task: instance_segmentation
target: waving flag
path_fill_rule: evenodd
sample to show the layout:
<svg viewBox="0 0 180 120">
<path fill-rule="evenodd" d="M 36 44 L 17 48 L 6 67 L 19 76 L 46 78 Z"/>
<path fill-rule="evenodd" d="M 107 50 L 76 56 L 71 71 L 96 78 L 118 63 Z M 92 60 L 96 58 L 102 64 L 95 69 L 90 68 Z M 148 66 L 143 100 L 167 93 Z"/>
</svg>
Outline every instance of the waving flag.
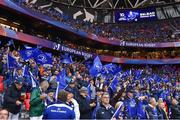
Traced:
<svg viewBox="0 0 180 120">
<path fill-rule="evenodd" d="M 34 58 L 35 54 L 34 56 L 34 53 L 36 49 L 37 48 L 32 48 L 28 49 L 19 51 L 20 54 L 23 59 L 26 60 L 33 58 Z"/>
<path fill-rule="evenodd" d="M 71 55 L 70 56 L 67 52 L 65 55 L 62 55 L 63 59 L 62 58 L 62 63 L 69 64 L 73 63 L 73 61 Z"/>
<path fill-rule="evenodd" d="M 121 71 L 122 70 L 121 66 L 117 66 L 116 64 L 109 63 L 111 64 L 107 64 L 103 66 L 103 71 L 102 72 L 106 74 L 115 74 Z"/>
<path fill-rule="evenodd" d="M 135 73 L 135 77 L 136 81 L 138 78 L 139 80 L 142 74 L 143 70 L 136 70 Z"/>
<path fill-rule="evenodd" d="M 93 66 L 93 67 L 99 71 L 101 71 L 102 67 L 103 67 L 101 62 L 98 56 L 94 59 Z"/>
<path fill-rule="evenodd" d="M 12 46 L 15 48 L 14 42 L 12 38 L 9 42 L 8 40 L 8 46 L 14 45 Z"/>
<path fill-rule="evenodd" d="M 36 51 L 36 52 L 35 56 L 36 54 L 35 59 L 37 63 L 42 65 L 47 64 L 52 64 L 52 55 L 48 54 L 50 53 L 45 53 L 40 51 Z"/>
<path fill-rule="evenodd" d="M 8 55 L 7 60 L 7 67 L 9 68 L 13 68 L 17 66 L 17 61 L 14 59 L 16 58 L 14 58 L 10 55 Z"/>
<path fill-rule="evenodd" d="M 168 83 L 170 81 L 168 77 L 169 76 L 165 76 L 162 78 L 163 82 Z"/>
<path fill-rule="evenodd" d="M 98 56 L 94 59 L 93 64 L 93 65 L 90 69 L 90 71 L 89 71 L 92 76 L 97 76 L 100 71 L 101 73 L 101 71 L 103 67 L 101 62 Z"/>
<path fill-rule="evenodd" d="M 55 95 L 55 99 L 57 100 L 58 92 L 63 89 L 64 89 L 68 86 L 67 82 L 65 78 L 66 78 L 66 72 L 64 68 L 57 76 L 57 82 L 58 84 Z"/>
<path fill-rule="evenodd" d="M 30 70 L 29 72 L 31 81 L 32 87 L 33 88 L 38 86 L 38 82 L 31 72 Z"/>
<path fill-rule="evenodd" d="M 117 91 L 118 82 L 119 82 L 117 75 L 115 75 L 112 81 L 109 86 L 115 94 L 116 90 Z"/>
</svg>

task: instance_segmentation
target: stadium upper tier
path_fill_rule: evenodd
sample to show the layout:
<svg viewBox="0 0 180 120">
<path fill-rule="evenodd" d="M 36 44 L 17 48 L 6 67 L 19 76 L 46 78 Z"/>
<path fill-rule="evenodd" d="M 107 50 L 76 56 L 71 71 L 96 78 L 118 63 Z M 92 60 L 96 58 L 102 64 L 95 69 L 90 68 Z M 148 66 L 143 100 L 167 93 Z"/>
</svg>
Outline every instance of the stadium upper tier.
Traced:
<svg viewBox="0 0 180 120">
<path fill-rule="evenodd" d="M 88 33 L 93 33 L 97 35 L 97 36 L 109 38 L 109 40 L 116 40 L 132 42 L 150 42 L 148 43 L 157 42 L 171 42 L 178 41 L 180 37 L 179 32 L 180 34 L 180 18 L 178 18 L 166 20 L 157 21 L 132 23 L 127 24 L 121 23 L 115 24 L 97 23 L 95 22 L 93 23 L 85 21 L 72 19 L 72 18 L 67 15 L 63 15 L 50 7 L 44 8 L 37 6 L 37 4 L 23 3 L 21 3 L 22 6 L 28 8 L 32 9 L 33 11 L 41 13 L 51 17 L 52 18 L 58 21 L 71 26 L 72 27 L 76 29 L 85 31 Z"/>
</svg>

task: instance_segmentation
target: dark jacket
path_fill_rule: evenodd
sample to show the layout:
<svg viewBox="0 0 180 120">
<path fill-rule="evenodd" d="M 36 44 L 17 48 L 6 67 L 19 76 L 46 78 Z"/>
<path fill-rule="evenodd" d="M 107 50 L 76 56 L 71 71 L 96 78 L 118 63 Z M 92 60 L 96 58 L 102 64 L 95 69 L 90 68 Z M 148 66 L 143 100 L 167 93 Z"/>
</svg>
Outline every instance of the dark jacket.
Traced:
<svg viewBox="0 0 180 120">
<path fill-rule="evenodd" d="M 79 95 L 79 92 L 77 88 L 76 87 L 72 88 L 73 87 L 68 86 L 65 90 L 69 92 L 73 93 L 75 99 L 78 99 Z"/>
<path fill-rule="evenodd" d="M 160 120 L 164 119 L 168 119 L 168 117 L 163 109 L 159 107 L 157 107 L 158 117 L 158 119 L 162 119 Z"/>
<path fill-rule="evenodd" d="M 111 119 L 115 112 L 115 109 L 111 106 L 108 108 L 107 108 L 103 105 L 101 104 L 99 108 L 97 109 L 96 114 L 96 119 Z"/>
<path fill-rule="evenodd" d="M 80 119 L 90 119 L 91 117 L 92 110 L 91 109 L 90 104 L 90 100 L 88 100 L 88 99 L 83 97 L 83 96 L 80 95 L 77 101 L 79 105 L 80 113 Z"/>
<path fill-rule="evenodd" d="M 178 105 L 172 105 L 171 108 L 171 119 L 180 119 L 180 109 Z"/>
<path fill-rule="evenodd" d="M 147 117 L 145 118 L 150 119 L 154 120 L 152 119 L 158 119 L 158 111 L 155 111 L 149 104 L 146 108 L 146 113 Z M 156 108 L 156 110 L 157 110 L 157 109 Z"/>
<path fill-rule="evenodd" d="M 114 108 L 117 102 L 118 102 L 122 95 L 125 90 L 125 88 L 123 88 L 116 94 L 118 95 L 115 95 L 110 101 L 110 103 Z"/>
<path fill-rule="evenodd" d="M 4 102 L 3 107 L 5 108 L 10 112 L 14 114 L 16 114 L 20 112 L 21 106 L 22 105 L 17 106 L 19 105 L 16 105 L 16 101 L 19 100 L 20 100 L 21 96 L 21 90 L 18 90 L 15 85 L 14 82 L 6 91 L 4 97 Z"/>
</svg>

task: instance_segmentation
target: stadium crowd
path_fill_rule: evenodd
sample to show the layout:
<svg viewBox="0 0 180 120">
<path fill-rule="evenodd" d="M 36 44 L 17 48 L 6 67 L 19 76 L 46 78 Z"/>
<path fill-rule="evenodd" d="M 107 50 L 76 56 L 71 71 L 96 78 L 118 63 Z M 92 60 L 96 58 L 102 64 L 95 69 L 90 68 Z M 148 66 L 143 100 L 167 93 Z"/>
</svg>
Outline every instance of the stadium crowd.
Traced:
<svg viewBox="0 0 180 120">
<path fill-rule="evenodd" d="M 38 6 L 36 4 L 32 4 L 23 2 L 20 4 L 24 7 L 29 8 L 34 11 L 51 17 L 56 20 L 70 26 L 75 29 L 77 30 L 81 30 L 85 31 L 89 33 L 93 33 L 99 36 L 109 38 L 109 40 L 117 40 L 131 42 L 145 42 L 149 43 L 154 42 L 171 42 L 178 41 L 180 37 L 179 34 L 180 21 L 179 18 L 174 19 L 170 20 L 152 21 L 148 22 L 132 23 L 125 24 L 123 23 L 114 24 L 98 23 L 95 22 L 93 23 L 86 21 L 76 20 L 71 18 L 67 15 L 63 15 L 55 10 L 53 7 L 46 8 L 42 9 Z"/>
<path fill-rule="evenodd" d="M 0 111 L 0 119 L 5 119 L 9 117 L 8 119 L 29 118 L 33 120 L 42 119 L 100 119 L 167 119 L 180 119 L 180 108 L 179 104 L 180 96 L 180 91 L 178 84 L 180 80 L 179 75 L 180 70 L 178 65 L 165 65 L 155 66 L 151 65 L 126 67 L 125 65 L 120 66 L 112 63 L 102 65 L 102 63 L 97 56 L 94 60 L 88 60 L 83 62 L 76 57 L 70 59 L 63 54 L 55 54 L 47 53 L 40 47 L 16 46 L 11 40 L 6 44 L 2 43 L 0 50 L 0 76 L 0 86 L 1 96 L 0 103 L 2 109 Z M 41 54 L 45 54 L 45 56 L 51 58 L 52 62 L 42 60 L 45 58 L 43 57 L 37 57 Z"/>
</svg>

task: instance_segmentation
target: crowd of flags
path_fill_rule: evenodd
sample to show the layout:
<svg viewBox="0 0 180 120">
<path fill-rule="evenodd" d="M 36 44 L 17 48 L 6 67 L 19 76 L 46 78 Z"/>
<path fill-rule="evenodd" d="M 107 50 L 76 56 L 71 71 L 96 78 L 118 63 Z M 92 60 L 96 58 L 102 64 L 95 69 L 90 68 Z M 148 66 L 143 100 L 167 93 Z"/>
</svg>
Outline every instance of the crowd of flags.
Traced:
<svg viewBox="0 0 180 120">
<path fill-rule="evenodd" d="M 86 65 L 89 69 L 89 72 L 92 77 L 97 77 L 99 76 L 105 80 L 105 82 L 107 82 L 111 79 L 112 80 L 109 86 L 112 90 L 114 93 L 116 90 L 120 79 L 122 79 L 123 80 L 130 76 L 133 76 L 133 80 L 147 79 L 145 80 L 150 81 L 154 80 L 157 82 L 163 81 L 165 82 L 169 82 L 168 76 L 161 77 L 157 74 L 153 74 L 149 76 L 143 76 L 143 73 L 144 71 L 140 69 L 138 70 L 132 71 L 131 69 L 124 72 L 122 72 L 122 69 L 120 65 L 118 65 L 111 63 L 103 65 L 101 62 L 100 58 L 97 56 L 96 56 L 93 62 L 94 63 L 89 62 L 88 63 L 89 59 L 86 59 Z M 24 45 L 24 48 L 26 49 L 20 50 L 19 51 L 19 52 L 21 56 L 24 61 L 27 61 L 31 59 L 34 59 L 37 64 L 43 65 L 48 64 L 48 65 L 52 65 L 52 53 L 49 53 L 41 51 L 41 46 L 34 47 L 30 47 L 26 45 Z M 8 54 L 7 61 L 7 67 L 8 69 L 13 68 L 15 68 L 22 65 L 10 54 Z M 73 63 L 72 56 L 67 53 L 65 53 L 65 54 L 60 57 L 62 57 L 61 60 L 62 63 L 69 64 Z M 10 40 L 8 43 L 9 46 L 15 46 L 13 40 Z M 57 78 L 61 80 L 61 77 L 58 76 Z M 63 74 L 58 74 L 61 75 L 65 75 Z"/>
<path fill-rule="evenodd" d="M 143 69 L 133 70 L 129 69 L 125 71 L 122 71 L 122 67 L 121 66 L 116 64 L 110 63 L 103 65 L 100 59 L 97 55 L 92 62 L 88 59 L 86 59 L 85 65 L 89 68 L 89 72 L 91 76 L 95 78 L 100 77 L 106 80 L 104 81 L 109 83 L 108 87 L 112 90 L 113 94 L 117 92 L 117 88 L 121 80 L 125 80 L 126 78 L 131 77 L 134 81 L 138 80 L 140 81 L 145 79 L 149 82 L 153 80 L 153 81 L 160 82 L 162 81 L 166 83 L 170 81 L 167 75 L 162 77 L 157 74 L 151 74 L 147 76 L 144 76 L 144 72 Z M 24 61 L 29 61 L 30 59 L 34 59 L 34 61 L 38 64 L 42 65 L 49 64 L 47 65 L 52 65 L 52 53 L 43 52 L 40 46 L 34 47 L 30 47 L 26 45 L 23 45 L 25 49 L 21 50 L 19 50 L 20 55 Z M 58 92 L 63 89 L 64 89 L 68 86 L 68 82 L 66 80 L 66 76 L 67 76 L 65 67 L 59 73 L 57 76 L 57 86 L 55 94 L 55 99 L 57 99 Z M 31 81 L 32 87 L 37 87 L 39 83 L 38 84 L 37 77 L 36 79 L 37 74 L 35 75 L 29 70 L 29 66 L 24 64 L 23 69 L 23 76 L 29 76 Z M 12 54 L 8 54 L 7 59 L 7 67 L 8 69 L 15 68 L 15 69 L 21 66 L 21 64 L 15 58 Z M 62 57 L 60 61 L 63 63 L 67 64 L 71 64 L 73 63 L 72 56 L 67 53 L 65 53 Z M 145 114 L 143 110 L 143 106 L 141 102 L 138 105 L 138 109 L 137 111 L 141 118 L 144 114 Z M 118 108 L 114 115 L 115 117 L 121 110 L 123 105 L 121 104 Z M 9 46 L 15 46 L 13 40 L 10 40 L 8 43 Z M 91 95 L 90 84 L 89 82 L 88 88 L 87 86 L 88 90 L 89 98 Z"/>
<path fill-rule="evenodd" d="M 32 59 L 37 63 L 35 64 L 44 65 L 52 65 L 52 53 L 43 52 L 41 49 L 43 47 L 39 46 L 35 47 L 31 47 L 27 45 L 24 45 L 24 48 L 26 49 L 20 50 L 18 51 L 22 59 L 26 62 Z M 12 69 L 14 68 L 15 73 L 17 68 L 21 67 L 23 70 L 23 76 L 29 76 L 31 81 L 32 87 L 34 87 L 38 86 L 38 82 L 36 78 L 37 74 L 33 74 L 30 70 L 29 72 L 29 67 L 30 66 L 21 64 L 21 62 L 17 60 L 15 56 L 11 53 L 11 54 L 9 53 L 7 57 L 7 67 L 8 69 Z M 64 69 L 58 74 L 57 78 L 58 84 L 58 90 L 64 89 L 67 84 L 65 81 L 66 73 L 65 69 Z M 71 55 L 67 54 L 62 55 L 62 57 L 61 62 L 66 64 L 70 64 L 74 62 L 73 61 Z M 14 42 L 15 41 L 11 40 L 8 42 L 8 46 L 13 46 L 15 48 Z"/>
</svg>

